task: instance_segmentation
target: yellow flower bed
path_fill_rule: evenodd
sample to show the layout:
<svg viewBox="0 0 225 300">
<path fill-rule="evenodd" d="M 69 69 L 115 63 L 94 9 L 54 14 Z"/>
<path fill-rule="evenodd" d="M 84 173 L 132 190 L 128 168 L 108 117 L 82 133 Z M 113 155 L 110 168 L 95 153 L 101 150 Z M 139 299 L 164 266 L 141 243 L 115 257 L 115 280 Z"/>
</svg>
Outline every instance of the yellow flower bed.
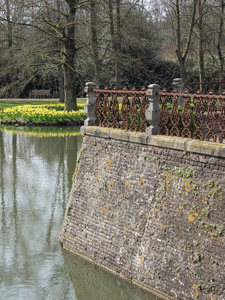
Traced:
<svg viewBox="0 0 225 300">
<path fill-rule="evenodd" d="M 15 126 L 9 126 L 0 128 L 0 131 L 3 131 L 9 133 L 16 134 L 18 133 L 39 138 L 58 137 L 62 137 L 69 136 L 67 137 L 76 136 L 83 136 L 83 134 L 78 131 L 77 132 L 77 127 L 63 127 L 59 129 L 54 129 L 54 127 L 45 127 L 43 130 L 43 127 L 17 127 L 15 130 Z"/>
<path fill-rule="evenodd" d="M 27 105 L 19 106 L 11 108 L 7 108 L 1 111 L 0 112 L 0 122 L 20 122 L 25 123 L 29 122 L 38 123 L 48 123 L 53 124 L 55 123 L 68 121 L 70 122 L 77 121 L 81 121 L 87 118 L 84 112 L 83 105 L 78 105 L 78 111 L 64 111 L 64 104 L 43 104 L 41 105 Z"/>
</svg>

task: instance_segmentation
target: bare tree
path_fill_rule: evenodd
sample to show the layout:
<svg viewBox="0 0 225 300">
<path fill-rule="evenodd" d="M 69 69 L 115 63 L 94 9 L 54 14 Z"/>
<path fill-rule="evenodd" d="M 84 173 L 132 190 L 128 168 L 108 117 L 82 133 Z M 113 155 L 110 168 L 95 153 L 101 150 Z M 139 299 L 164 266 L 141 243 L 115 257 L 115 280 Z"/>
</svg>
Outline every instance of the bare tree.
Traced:
<svg viewBox="0 0 225 300">
<path fill-rule="evenodd" d="M 81 0 L 65 0 L 60 2 L 59 0 L 41 0 L 37 2 L 36 0 L 24 2 L 26 0 L 20 0 L 22 1 L 17 3 L 24 6 L 26 5 L 23 16 L 18 20 L 9 20 L 9 25 L 22 26 L 25 33 L 25 30 L 32 32 L 32 30 L 40 33 L 42 45 L 42 49 L 39 49 L 40 58 L 48 64 L 62 65 L 64 72 L 65 109 L 66 110 L 72 110 L 77 109 L 76 98 L 76 77 L 75 60 L 77 51 L 82 47 L 82 43 L 80 43 L 78 30 L 77 30 L 82 22 L 82 12 L 85 2 Z M 0 18 L 4 24 L 7 20 L 7 16 L 1 15 Z M 10 3 L 11 0 L 5 0 Z M 34 42 L 33 36 L 32 41 Z"/>
<path fill-rule="evenodd" d="M 192 2 L 192 10 L 190 23 L 189 28 L 188 36 L 185 43 L 183 49 L 182 47 L 183 41 L 180 39 L 182 39 L 181 34 L 181 25 L 182 27 L 181 19 L 182 17 L 180 11 L 180 0 L 176 0 L 175 10 L 176 10 L 177 29 L 176 34 L 177 47 L 176 52 L 180 67 L 180 74 L 182 79 L 186 81 L 186 69 L 185 64 L 190 48 L 192 35 L 195 22 L 196 8 L 196 1 L 194 0 Z"/>
<path fill-rule="evenodd" d="M 197 12 L 196 33 L 196 37 L 195 41 L 197 50 L 199 73 L 199 78 L 201 82 L 206 77 L 218 76 L 220 78 L 222 77 L 223 69 L 223 58 L 224 30 L 224 7 L 225 5 L 224 0 L 197 0 Z M 214 69 L 211 67 L 215 66 Z"/>
<path fill-rule="evenodd" d="M 174 31 L 174 35 L 176 43 L 176 48 L 175 52 L 179 63 L 180 70 L 180 74 L 181 78 L 185 81 L 187 76 L 186 71 L 186 63 L 188 55 L 190 51 L 193 33 L 194 27 L 196 20 L 196 10 L 197 0 L 167 0 L 162 2 L 166 8 L 167 19 L 168 17 L 171 23 L 171 27 Z M 174 22 L 175 19 L 175 24 Z"/>
<path fill-rule="evenodd" d="M 113 53 L 113 57 L 115 64 L 115 70 L 116 84 L 118 88 L 121 86 L 121 39 L 122 41 L 121 34 L 121 16 L 120 12 L 121 0 L 115 0 L 117 1 L 109 0 L 108 1 L 108 6 L 109 10 L 108 11 L 110 23 L 110 31 L 112 46 Z"/>
<path fill-rule="evenodd" d="M 198 27 L 198 51 L 199 69 L 199 79 L 201 83 L 205 78 L 205 74 L 204 57 L 204 37 L 205 39 L 204 32 L 204 26 L 203 24 L 204 12 L 203 12 L 205 1 L 199 0 L 197 1 L 198 17 L 198 23 L 197 21 Z M 204 4 L 202 3 L 204 2 Z"/>
<path fill-rule="evenodd" d="M 98 28 L 97 30 L 98 24 L 98 17 L 99 5 L 98 1 L 94 0 L 89 0 L 90 21 L 91 43 L 91 47 L 93 55 L 93 59 L 95 71 L 95 80 L 96 84 L 99 84 L 100 82 L 100 66 L 99 51 L 98 32 Z"/>
<path fill-rule="evenodd" d="M 220 63 L 219 76 L 220 80 L 223 76 L 224 66 L 224 56 L 222 52 L 223 32 L 224 34 L 224 21 L 225 1 L 223 0 L 219 0 L 220 4 L 219 17 L 219 25 L 218 36 L 217 47 L 217 51 Z"/>
</svg>

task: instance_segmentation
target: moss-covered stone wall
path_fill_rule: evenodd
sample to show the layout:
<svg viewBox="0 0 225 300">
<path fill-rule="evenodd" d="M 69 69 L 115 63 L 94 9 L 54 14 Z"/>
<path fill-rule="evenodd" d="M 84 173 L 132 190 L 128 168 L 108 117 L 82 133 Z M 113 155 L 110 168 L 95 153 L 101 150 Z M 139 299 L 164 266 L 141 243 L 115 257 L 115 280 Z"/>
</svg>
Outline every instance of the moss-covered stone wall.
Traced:
<svg viewBox="0 0 225 300">
<path fill-rule="evenodd" d="M 122 274 L 137 284 L 141 284 L 144 288 L 149 288 L 163 299 L 195 299 L 210 300 L 225 299 L 225 200 L 224 196 L 225 184 L 225 162 L 223 145 L 197 141 L 197 146 L 193 146 L 196 142 L 186 139 L 159 137 L 148 137 L 144 134 L 125 133 L 117 130 L 88 127 L 84 138 L 78 166 L 74 175 L 74 180 L 66 213 L 60 235 L 60 242 L 64 248 L 87 257 L 107 268 Z"/>
</svg>

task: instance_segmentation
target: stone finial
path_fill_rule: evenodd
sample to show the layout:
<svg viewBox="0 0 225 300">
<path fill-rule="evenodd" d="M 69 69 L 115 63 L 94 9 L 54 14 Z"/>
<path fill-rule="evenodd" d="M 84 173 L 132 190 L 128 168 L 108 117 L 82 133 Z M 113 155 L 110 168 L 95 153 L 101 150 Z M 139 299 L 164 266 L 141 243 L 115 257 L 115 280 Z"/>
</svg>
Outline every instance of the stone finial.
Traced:
<svg viewBox="0 0 225 300">
<path fill-rule="evenodd" d="M 174 78 L 173 81 L 173 85 L 177 86 L 179 88 L 184 86 L 184 84 L 182 78 Z"/>
<path fill-rule="evenodd" d="M 96 86 L 97 85 L 93 82 L 87 82 L 85 85 L 84 92 L 86 93 L 86 97 L 87 101 L 86 104 L 95 104 L 95 95 L 94 91 L 93 91 Z"/>
<path fill-rule="evenodd" d="M 85 85 L 84 91 L 86 94 L 86 99 L 87 101 L 85 105 L 84 106 L 84 111 L 88 118 L 84 121 L 84 125 L 87 126 L 93 126 L 95 123 L 96 118 L 95 113 L 95 95 L 94 90 L 95 86 L 96 86 L 94 82 L 87 82 Z"/>
<path fill-rule="evenodd" d="M 184 90 L 184 83 L 182 79 L 183 78 L 175 78 L 173 81 L 172 85 L 177 89 L 178 93 L 182 94 Z M 181 95 L 178 99 L 178 105 L 183 106 L 184 106 L 184 101 L 182 96 Z"/>
<path fill-rule="evenodd" d="M 152 135 L 154 135 L 159 134 L 160 130 L 159 123 L 160 125 L 160 111 L 159 104 L 160 98 L 158 93 L 160 90 L 160 86 L 156 84 L 152 84 L 148 86 L 147 94 L 149 101 L 149 107 L 146 111 L 145 113 L 147 121 L 151 124 L 149 128 L 148 126 L 146 129 L 146 133 Z"/>
</svg>

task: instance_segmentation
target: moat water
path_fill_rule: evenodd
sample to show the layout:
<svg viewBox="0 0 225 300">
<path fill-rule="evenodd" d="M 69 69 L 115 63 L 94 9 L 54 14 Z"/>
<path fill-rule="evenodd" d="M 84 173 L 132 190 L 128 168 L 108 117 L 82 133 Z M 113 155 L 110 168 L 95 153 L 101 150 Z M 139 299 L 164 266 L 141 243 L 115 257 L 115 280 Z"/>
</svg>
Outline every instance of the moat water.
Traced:
<svg viewBox="0 0 225 300">
<path fill-rule="evenodd" d="M 81 258 L 61 250 L 58 240 L 59 234 L 72 183 L 72 179 L 78 154 L 82 143 L 82 137 L 79 132 L 79 128 L 30 128 L 0 127 L 0 299 L 9 300 L 46 300 L 68 300 L 72 299 L 81 300 L 155 300 L 160 299 L 145 291 Z"/>
</svg>

